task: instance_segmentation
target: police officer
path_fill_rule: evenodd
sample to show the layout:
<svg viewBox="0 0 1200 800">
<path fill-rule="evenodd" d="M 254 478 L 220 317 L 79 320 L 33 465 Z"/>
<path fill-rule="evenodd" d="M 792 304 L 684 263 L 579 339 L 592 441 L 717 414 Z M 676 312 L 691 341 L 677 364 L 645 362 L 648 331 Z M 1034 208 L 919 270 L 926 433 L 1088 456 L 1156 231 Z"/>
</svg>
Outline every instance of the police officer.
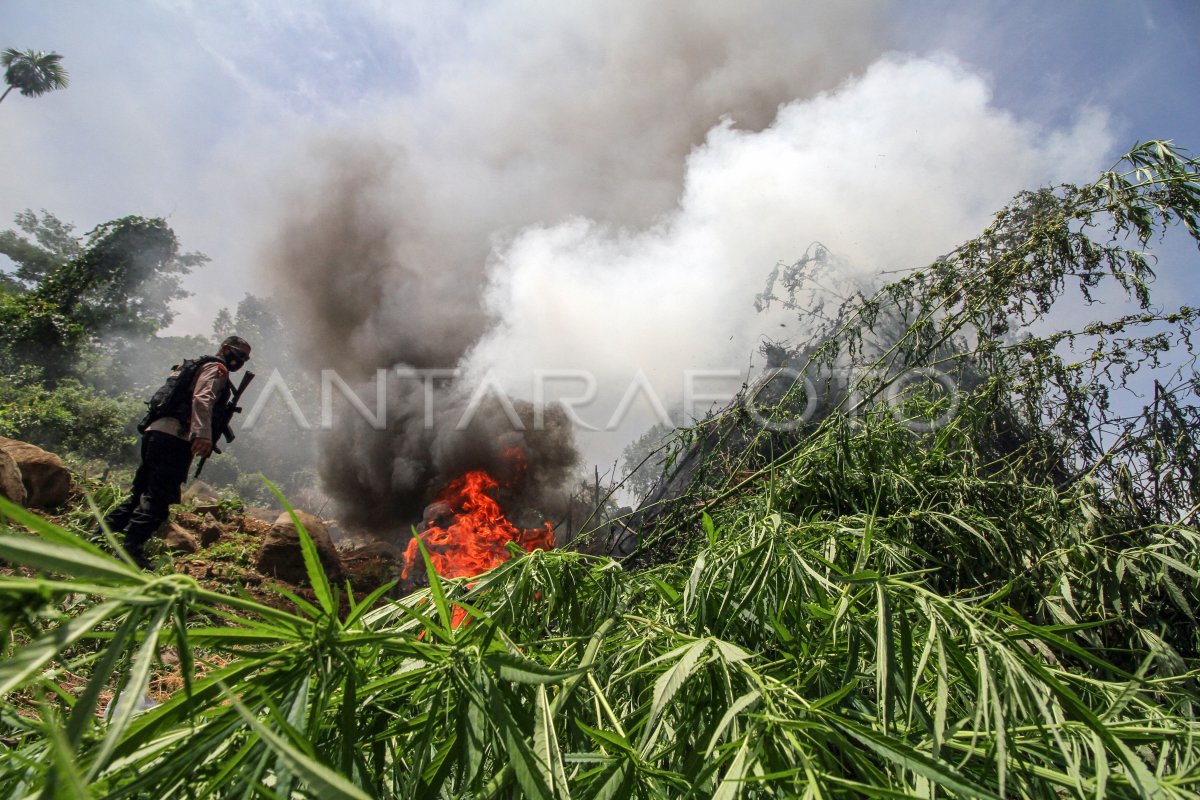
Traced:
<svg viewBox="0 0 1200 800">
<path fill-rule="evenodd" d="M 180 391 L 180 400 L 156 413 L 153 408 L 143 431 L 140 464 L 135 474 L 130 496 L 104 519 L 111 531 L 124 533 L 124 548 L 143 570 L 150 565 L 144 551 L 145 544 L 169 516 L 169 506 L 180 501 L 182 485 L 186 480 L 193 456 L 208 457 L 214 449 L 214 410 L 227 402 L 231 391 L 227 375 L 240 369 L 250 358 L 251 346 L 239 336 L 230 336 L 224 340 L 216 356 L 200 359 L 189 392 Z"/>
</svg>

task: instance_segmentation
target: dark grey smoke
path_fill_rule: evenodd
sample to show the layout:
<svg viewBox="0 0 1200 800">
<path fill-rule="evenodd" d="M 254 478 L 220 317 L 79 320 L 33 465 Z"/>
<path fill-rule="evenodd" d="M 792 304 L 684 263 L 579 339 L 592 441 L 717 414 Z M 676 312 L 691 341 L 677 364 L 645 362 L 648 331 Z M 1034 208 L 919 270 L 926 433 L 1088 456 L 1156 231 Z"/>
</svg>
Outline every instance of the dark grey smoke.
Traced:
<svg viewBox="0 0 1200 800">
<path fill-rule="evenodd" d="M 456 366 L 492 324 L 480 299 L 490 252 L 508 237 L 531 224 L 554 225 L 579 214 L 615 226 L 643 227 L 671 208 L 680 194 L 688 153 L 724 115 L 752 130 L 769 124 L 780 104 L 834 86 L 874 58 L 874 3 L 755 0 L 737 3 L 627 0 L 595 4 L 504 2 L 473 11 L 465 26 L 429 43 L 419 90 L 348 132 L 319 142 L 289 190 L 270 259 L 277 286 L 301 335 L 300 349 L 313 369 L 335 368 L 348 380 L 363 380 L 392 365 L 447 368 Z M 446 428 L 466 387 L 448 387 L 435 429 L 425 429 L 423 392 L 394 388 L 390 425 L 383 433 L 358 422 L 343 425 L 325 438 L 320 475 L 344 516 L 377 528 L 416 512 L 454 471 L 493 463 L 505 437 L 521 437 L 533 464 L 530 485 L 548 490 L 567 478 L 575 458 L 568 427 L 559 414 L 544 431 L 515 434 L 504 415 L 487 414 L 466 432 Z"/>
<path fill-rule="evenodd" d="M 309 366 L 338 369 L 346 378 L 374 375 L 375 369 L 401 363 L 416 367 L 452 367 L 483 330 L 485 320 L 475 295 L 474 278 L 462 282 L 472 253 L 478 255 L 478 242 L 434 241 L 420 204 L 428 191 L 406 167 L 404 154 L 388 154 L 384 146 L 363 141 L 322 143 L 313 154 L 324 174 L 315 196 L 298 194 L 289 206 L 292 211 L 280 231 L 273 267 L 294 322 Z"/>
<path fill-rule="evenodd" d="M 380 534 L 401 533 L 420 520 L 424 509 L 448 482 L 470 470 L 485 469 L 505 488 L 503 501 L 510 512 L 537 512 L 538 521 L 560 520 L 567 512 L 566 497 L 558 489 L 568 482 L 578 459 L 569 422 L 560 409 L 551 406 L 539 420 L 530 404 L 518 401 L 505 408 L 496 398 L 488 399 L 471 412 L 468 401 L 451 386 L 436 389 L 433 394 L 434 424 L 426 425 L 426 392 L 420 381 L 392 381 L 388 392 L 389 430 L 377 431 L 361 416 L 351 415 L 323 441 L 319 470 L 325 490 L 339 502 L 342 522 Z M 516 414 L 519 424 L 514 426 L 507 413 Z"/>
</svg>

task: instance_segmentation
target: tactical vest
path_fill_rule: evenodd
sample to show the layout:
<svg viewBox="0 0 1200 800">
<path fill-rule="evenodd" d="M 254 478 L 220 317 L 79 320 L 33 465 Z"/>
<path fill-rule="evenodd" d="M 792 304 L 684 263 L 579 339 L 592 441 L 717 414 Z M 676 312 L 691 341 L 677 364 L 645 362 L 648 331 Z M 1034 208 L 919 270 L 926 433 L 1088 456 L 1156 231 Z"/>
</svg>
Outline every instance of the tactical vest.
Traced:
<svg viewBox="0 0 1200 800">
<path fill-rule="evenodd" d="M 189 359 L 172 366 L 172 371 L 162 386 L 158 388 L 146 403 L 148 411 L 138 426 L 139 433 L 143 433 L 148 425 L 157 420 L 168 417 L 178 420 L 185 431 L 189 428 L 191 420 L 193 392 L 194 383 L 201 368 L 210 363 L 224 363 L 219 357 L 206 355 L 196 359 Z M 230 396 L 231 388 L 227 380 L 223 390 L 214 405 L 214 412 L 226 404 Z"/>
</svg>

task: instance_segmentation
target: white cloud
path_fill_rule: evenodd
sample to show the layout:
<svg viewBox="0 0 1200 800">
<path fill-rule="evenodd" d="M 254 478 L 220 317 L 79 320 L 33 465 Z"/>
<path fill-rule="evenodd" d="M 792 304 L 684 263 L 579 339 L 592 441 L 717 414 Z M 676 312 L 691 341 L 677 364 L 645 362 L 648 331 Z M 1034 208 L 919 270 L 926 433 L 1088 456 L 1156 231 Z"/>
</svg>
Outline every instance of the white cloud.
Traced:
<svg viewBox="0 0 1200 800">
<path fill-rule="evenodd" d="M 1101 165 L 1113 143 L 1103 112 L 1080 108 L 1074 125 L 1050 131 L 992 106 L 987 83 L 950 60 L 887 58 L 836 91 L 783 106 L 772 125 L 759 133 L 718 124 L 688 159 L 685 187 L 677 208 L 654 225 L 628 231 L 583 219 L 523 229 L 495 252 L 485 301 L 496 323 L 470 356 L 475 373 L 494 369 L 514 395 L 529 397 L 534 369 L 570 367 L 596 373 L 601 387 L 597 406 L 583 416 L 602 424 L 639 368 L 652 378 L 664 399 L 680 401 L 685 369 L 743 367 L 762 333 L 779 335 L 778 322 L 755 316 L 751 303 L 774 263 L 793 261 L 818 239 L 865 275 L 884 269 L 921 266 L 980 231 L 1016 191 L 1052 182 L 1088 179 Z M 602 462 L 614 458 L 624 441 L 650 424 L 649 408 L 617 436 L 590 437 L 590 454 Z"/>
</svg>

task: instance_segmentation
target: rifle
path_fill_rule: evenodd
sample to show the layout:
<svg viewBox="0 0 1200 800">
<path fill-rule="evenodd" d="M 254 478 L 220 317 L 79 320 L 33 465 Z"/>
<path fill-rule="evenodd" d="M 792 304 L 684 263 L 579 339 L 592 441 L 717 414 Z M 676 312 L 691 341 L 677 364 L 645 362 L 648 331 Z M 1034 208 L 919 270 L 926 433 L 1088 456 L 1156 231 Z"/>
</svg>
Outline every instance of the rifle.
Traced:
<svg viewBox="0 0 1200 800">
<path fill-rule="evenodd" d="M 230 422 L 234 414 L 239 413 L 243 410 L 238 404 L 242 396 L 255 376 L 254 372 L 246 372 L 231 394 L 227 402 L 213 409 L 213 453 L 220 454 L 221 450 L 217 445 L 223 435 L 227 442 L 232 442 L 235 438 L 235 434 L 230 426 Z M 193 479 L 198 478 L 208 458 L 206 456 L 201 458 L 196 468 Z"/>
</svg>

